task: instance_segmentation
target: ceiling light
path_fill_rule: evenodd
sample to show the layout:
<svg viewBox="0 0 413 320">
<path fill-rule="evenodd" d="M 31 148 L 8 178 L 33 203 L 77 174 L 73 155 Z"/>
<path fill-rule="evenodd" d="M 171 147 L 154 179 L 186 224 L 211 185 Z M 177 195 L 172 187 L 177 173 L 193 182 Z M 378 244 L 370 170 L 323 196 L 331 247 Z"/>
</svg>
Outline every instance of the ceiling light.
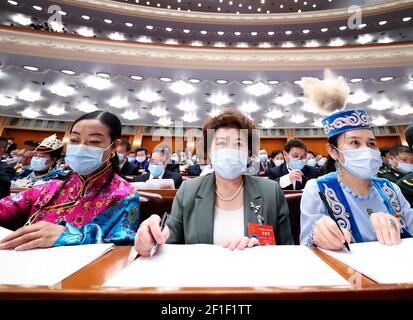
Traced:
<svg viewBox="0 0 413 320">
<path fill-rule="evenodd" d="M 40 113 L 38 111 L 34 110 L 33 109 L 29 107 L 29 108 L 24 109 L 21 114 L 22 114 L 23 117 L 28 118 L 36 118 L 40 116 Z"/>
<path fill-rule="evenodd" d="M 382 38 L 381 38 L 377 41 L 380 43 L 391 43 L 395 41 L 391 38 L 387 36 Z"/>
<path fill-rule="evenodd" d="M 404 22 L 407 22 L 411 20 L 413 18 L 409 16 L 407 17 L 402 18 L 403 23 Z"/>
<path fill-rule="evenodd" d="M 343 31 L 347 29 L 347 26 L 343 25 L 345 26 L 341 26 L 340 25 L 339 30 Z"/>
<path fill-rule="evenodd" d="M 286 31 L 285 32 L 286 35 L 291 35 L 292 33 L 292 31 L 290 30 L 288 30 Z"/>
<path fill-rule="evenodd" d="M 16 5 L 14 6 L 18 5 L 18 2 L 13 0 L 8 0 L 8 3 L 12 5 Z"/>
<path fill-rule="evenodd" d="M 265 128 L 270 128 L 274 127 L 274 123 L 273 120 L 269 119 L 264 119 L 263 121 L 262 119 L 262 123 L 261 121 L 260 127 Z"/>
<path fill-rule="evenodd" d="M 152 41 L 150 37 L 146 36 L 140 36 L 137 40 L 138 42 L 147 43 L 151 43 Z"/>
<path fill-rule="evenodd" d="M 129 102 L 127 98 L 127 97 L 114 96 L 109 100 L 107 101 L 108 105 L 114 108 L 120 109 L 125 108 L 128 106 L 129 106 Z"/>
<path fill-rule="evenodd" d="M 215 42 L 214 45 L 214 47 L 226 47 L 226 44 L 223 42 Z"/>
<path fill-rule="evenodd" d="M 245 85 L 249 85 L 254 83 L 254 81 L 252 80 L 242 80 L 241 83 Z"/>
<path fill-rule="evenodd" d="M 162 117 L 158 120 L 158 124 L 161 126 L 169 126 L 173 123 L 172 122 L 170 117 Z"/>
<path fill-rule="evenodd" d="M 394 78 L 393 76 L 388 76 L 386 77 L 382 77 L 381 76 L 380 81 L 385 82 L 395 79 Z"/>
<path fill-rule="evenodd" d="M 90 75 L 83 80 L 85 84 L 89 87 L 99 90 L 104 90 L 110 87 L 111 87 L 112 83 L 111 84 L 110 80 Z"/>
<path fill-rule="evenodd" d="M 159 79 L 164 82 L 170 82 L 173 80 L 171 78 L 167 77 L 160 77 Z"/>
<path fill-rule="evenodd" d="M 33 5 L 32 8 L 38 11 L 42 11 L 42 7 L 35 5 Z"/>
<path fill-rule="evenodd" d="M 151 25 L 146 25 L 145 27 L 147 28 L 145 29 L 152 30 L 155 28 Z"/>
<path fill-rule="evenodd" d="M 25 65 L 25 66 L 22 67 L 25 69 L 31 71 L 38 71 L 39 69 L 38 67 Z"/>
<path fill-rule="evenodd" d="M 235 32 L 234 33 L 235 36 L 240 36 L 241 34 L 241 32 L 237 31 Z"/>
<path fill-rule="evenodd" d="M 211 104 L 214 104 L 219 106 L 229 104 L 231 101 L 230 97 L 226 94 L 222 93 L 213 93 L 208 100 Z"/>
<path fill-rule="evenodd" d="M 109 77 L 110 79 L 110 74 L 102 72 L 97 72 L 96 75 L 102 78 L 108 79 Z"/>
<path fill-rule="evenodd" d="M 36 91 L 33 91 L 27 88 L 19 92 L 18 97 L 18 99 L 30 102 L 33 102 L 41 99 L 41 95 L 40 92 Z"/>
<path fill-rule="evenodd" d="M 223 79 L 219 79 L 215 81 L 217 84 L 227 84 L 228 82 L 228 81 Z"/>
<path fill-rule="evenodd" d="M 81 103 L 77 105 L 77 109 L 80 111 L 87 113 L 93 112 L 99 109 L 93 104 L 87 101 L 82 101 Z"/>
<path fill-rule="evenodd" d="M 0 94 L 0 105 L 3 106 L 7 106 L 5 107 L 12 105 L 16 103 L 16 101 L 14 97 L 11 97 Z"/>
<path fill-rule="evenodd" d="M 305 47 L 311 47 L 309 48 L 319 47 L 320 45 L 320 43 L 316 40 L 309 40 L 311 41 L 307 41 L 305 45 Z"/>
<path fill-rule="evenodd" d="M 202 30 L 199 32 L 203 35 L 206 35 L 208 32 L 204 30 Z"/>
<path fill-rule="evenodd" d="M 258 47 L 261 48 L 271 48 L 271 44 L 268 42 L 262 42 L 260 43 L 259 43 Z"/>
<path fill-rule="evenodd" d="M 287 106 L 285 105 L 290 105 L 296 102 L 296 97 L 295 97 L 291 94 L 284 94 L 284 95 L 277 97 L 274 100 L 275 103 L 280 105 Z"/>
<path fill-rule="evenodd" d="M 156 106 L 149 111 L 151 115 L 158 117 L 163 117 L 169 114 L 169 113 L 166 109 L 159 106 Z"/>
<path fill-rule="evenodd" d="M 215 117 L 221 114 L 222 112 L 223 111 L 217 108 L 212 109 L 208 114 L 211 117 Z"/>
<path fill-rule="evenodd" d="M 75 89 L 71 86 L 68 85 L 64 83 L 55 83 L 49 87 L 49 91 L 54 94 L 64 97 L 67 97 L 72 95 L 75 94 Z"/>
<path fill-rule="evenodd" d="M 198 79 L 193 78 L 188 80 L 190 83 L 196 84 L 200 83 L 200 80 Z"/>
<path fill-rule="evenodd" d="M 302 31 L 303 34 L 307 34 L 311 31 L 308 29 L 306 29 Z"/>
<path fill-rule="evenodd" d="M 291 122 L 299 124 L 300 123 L 302 123 L 306 121 L 307 119 L 306 117 L 300 114 L 296 115 L 293 115 L 290 120 L 291 120 Z"/>
<path fill-rule="evenodd" d="M 104 22 L 108 24 L 111 24 L 112 22 L 112 20 L 108 19 L 104 19 Z"/>
<path fill-rule="evenodd" d="M 182 111 L 195 111 L 199 108 L 198 107 L 193 101 L 187 100 L 182 100 L 177 106 L 176 104 L 176 108 Z"/>
<path fill-rule="evenodd" d="M 387 120 L 382 116 L 378 116 L 378 117 L 373 118 L 372 123 L 376 126 L 381 126 L 387 124 Z"/>
<path fill-rule="evenodd" d="M 279 81 L 277 80 L 270 80 L 266 82 L 271 85 L 279 84 Z"/>
<path fill-rule="evenodd" d="M 70 75 L 75 75 L 76 73 L 74 71 L 66 69 L 61 69 L 60 71 L 65 74 Z"/>
<path fill-rule="evenodd" d="M 354 93 L 349 95 L 348 99 L 348 103 L 354 104 L 358 104 L 363 103 L 369 100 L 371 97 L 368 95 L 363 91 L 358 91 Z"/>
<path fill-rule="evenodd" d="M 295 47 L 295 44 L 293 42 L 289 41 L 285 42 L 284 41 L 281 47 L 286 48 L 291 48 Z"/>
<path fill-rule="evenodd" d="M 271 36 L 275 35 L 275 32 L 273 31 L 269 31 L 268 30 L 267 35 Z"/>
<path fill-rule="evenodd" d="M 313 126 L 318 128 L 322 128 L 323 126 L 322 122 L 323 118 L 318 118 L 314 120 L 312 124 Z"/>
<path fill-rule="evenodd" d="M 64 11 L 60 10 L 59 13 L 61 15 L 65 16 L 68 14 Z"/>
<path fill-rule="evenodd" d="M 280 110 L 278 109 L 274 109 L 270 111 L 265 114 L 265 116 L 267 116 L 269 118 L 273 119 L 277 119 L 283 117 L 284 113 Z"/>
<path fill-rule="evenodd" d="M 133 23 L 127 22 L 124 24 L 128 27 L 133 27 L 134 26 Z"/>
<path fill-rule="evenodd" d="M 82 18 L 85 20 L 90 20 L 90 16 L 85 15 L 81 15 L 81 19 Z"/>
<path fill-rule="evenodd" d="M 340 38 L 335 38 L 337 39 L 333 39 L 330 43 L 329 46 L 334 46 L 338 47 L 339 46 L 343 46 L 345 45 L 345 41 L 344 41 Z"/>
<path fill-rule="evenodd" d="M 168 45 L 177 45 L 179 44 L 177 40 L 175 39 L 169 39 L 164 42 L 164 43 Z"/>
<path fill-rule="evenodd" d="M 78 27 L 77 32 L 78 34 L 85 37 L 92 37 L 96 34 L 94 33 L 92 28 L 88 28 L 88 27 L 83 26 L 79 28 Z"/>
<path fill-rule="evenodd" d="M 367 25 L 368 24 L 363 23 L 357 26 L 359 27 L 357 28 L 361 29 L 365 28 Z"/>
<path fill-rule="evenodd" d="M 257 36 L 258 34 L 258 32 L 252 31 L 254 32 L 250 32 L 251 36 Z"/>
<path fill-rule="evenodd" d="M 360 35 L 357 40 L 358 43 L 363 44 L 369 43 L 373 41 L 374 40 L 373 36 L 372 36 L 369 34 L 362 34 L 364 35 Z"/>
<path fill-rule="evenodd" d="M 225 33 L 222 31 L 218 31 L 217 34 L 221 36 L 223 36 Z"/>
<path fill-rule="evenodd" d="M 130 78 L 134 80 L 141 80 L 144 78 L 141 76 L 135 75 L 131 75 Z"/>
<path fill-rule="evenodd" d="M 111 40 L 122 41 L 126 40 L 125 36 L 122 33 L 118 32 L 113 32 L 108 35 L 108 36 Z"/>
<path fill-rule="evenodd" d="M 249 86 L 245 89 L 248 93 L 257 97 L 268 94 L 271 90 L 271 87 L 261 82 L 259 82 L 255 84 Z"/>
<path fill-rule="evenodd" d="M 389 109 L 391 109 L 393 106 L 392 102 L 386 97 L 382 97 L 382 98 L 373 100 L 370 106 L 370 108 L 376 110 L 381 111 Z"/>
<path fill-rule="evenodd" d="M 54 104 L 50 106 L 46 110 L 47 113 L 55 116 L 59 116 L 65 114 L 66 112 L 65 108 L 64 106 L 60 106 L 56 104 Z"/>
<path fill-rule="evenodd" d="M 393 113 L 398 115 L 403 116 L 413 114 L 413 107 L 407 104 L 404 105 L 394 110 Z"/>
<path fill-rule="evenodd" d="M 31 24 L 32 22 L 31 18 L 25 15 L 21 14 L 14 14 L 11 19 L 15 22 L 22 25 L 27 26 Z"/>
<path fill-rule="evenodd" d="M 325 112 L 321 110 L 313 104 L 309 103 L 304 103 L 304 104 L 301 108 L 301 110 L 309 113 L 318 114 L 324 114 Z"/>
<path fill-rule="evenodd" d="M 387 24 L 387 21 L 385 20 L 383 20 L 379 22 L 379 25 L 383 25 Z"/>
<path fill-rule="evenodd" d="M 193 41 L 189 44 L 192 46 L 199 46 L 197 47 L 202 46 L 203 46 L 203 42 L 199 41 Z"/>
<path fill-rule="evenodd" d="M 135 111 L 130 110 L 127 110 L 121 115 L 124 119 L 129 120 L 135 120 L 139 118 L 139 114 Z"/>
<path fill-rule="evenodd" d="M 190 31 L 189 29 L 184 29 L 183 32 L 187 34 L 191 32 Z"/>
<path fill-rule="evenodd" d="M 328 31 L 330 29 L 326 28 L 322 28 L 321 31 L 322 33 L 323 31 L 323 33 Z"/>
<path fill-rule="evenodd" d="M 185 95 L 193 93 L 196 90 L 194 86 L 182 80 L 177 80 L 168 87 L 174 92 L 181 95 Z"/>
<path fill-rule="evenodd" d="M 240 110 L 245 113 L 249 114 L 250 113 L 256 112 L 261 108 L 254 102 L 245 102 L 247 103 L 243 103 L 240 107 Z"/>
<path fill-rule="evenodd" d="M 361 78 L 352 78 L 350 81 L 353 83 L 358 83 L 363 81 L 365 79 Z"/>
<path fill-rule="evenodd" d="M 137 94 L 137 98 L 148 103 L 151 103 L 157 101 L 161 99 L 161 96 L 156 92 L 149 89 L 143 89 Z"/>
<path fill-rule="evenodd" d="M 241 48 L 245 48 L 249 47 L 249 44 L 245 42 L 241 42 L 237 43 L 236 47 Z"/>
<path fill-rule="evenodd" d="M 172 32 L 173 30 L 174 29 L 170 27 L 166 27 L 165 30 L 168 32 Z"/>
<path fill-rule="evenodd" d="M 198 120 L 199 119 L 196 115 L 195 113 L 191 112 L 189 113 L 185 113 L 183 117 L 182 118 L 183 121 L 186 122 L 194 122 Z"/>
</svg>

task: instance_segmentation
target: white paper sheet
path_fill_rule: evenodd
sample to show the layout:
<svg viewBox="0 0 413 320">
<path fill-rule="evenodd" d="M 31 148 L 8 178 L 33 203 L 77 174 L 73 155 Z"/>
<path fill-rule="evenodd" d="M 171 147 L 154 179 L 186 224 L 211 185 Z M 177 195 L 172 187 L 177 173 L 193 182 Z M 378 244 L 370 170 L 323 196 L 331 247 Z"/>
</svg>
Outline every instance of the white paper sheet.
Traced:
<svg viewBox="0 0 413 320">
<path fill-rule="evenodd" d="M 113 244 L 94 244 L 92 245 L 66 246 L 43 249 L 37 249 L 25 251 L 4 250 L 0 250 L 0 285 L 30 285 L 53 286 L 98 258 L 110 250 Z"/>
<path fill-rule="evenodd" d="M 361 273 L 375 281 L 382 284 L 407 283 L 413 283 L 413 238 L 408 239 L 403 239 L 399 245 L 393 246 L 389 246 L 383 245 L 378 242 L 370 242 L 350 244 L 351 252 L 345 251 L 336 252 L 328 250 L 323 251 Z"/>
<path fill-rule="evenodd" d="M 14 231 L 12 231 L 11 230 L 1 227 L 0 225 L 0 240 L 4 239 L 6 237 Z"/>
<path fill-rule="evenodd" d="M 254 287 L 287 286 L 349 286 L 349 283 L 306 247 L 300 246 L 266 246 L 250 248 L 240 251 L 231 251 L 220 246 L 199 244 L 201 245 L 165 245 L 159 247 L 155 256 L 146 258 L 142 256 L 103 285 L 107 287 Z"/>
</svg>

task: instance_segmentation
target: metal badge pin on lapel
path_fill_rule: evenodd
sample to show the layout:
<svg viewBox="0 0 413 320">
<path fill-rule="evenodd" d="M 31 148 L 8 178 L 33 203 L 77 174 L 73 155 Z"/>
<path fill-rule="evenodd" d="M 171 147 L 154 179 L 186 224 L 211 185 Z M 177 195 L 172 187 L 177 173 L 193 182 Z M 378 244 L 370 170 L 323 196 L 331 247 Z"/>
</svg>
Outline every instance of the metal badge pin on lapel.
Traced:
<svg viewBox="0 0 413 320">
<path fill-rule="evenodd" d="M 250 202 L 250 206 L 253 210 L 256 215 L 257 215 L 257 219 L 259 224 L 263 224 L 264 220 L 263 216 L 260 213 L 261 206 L 260 205 L 256 205 L 252 202 Z"/>
</svg>

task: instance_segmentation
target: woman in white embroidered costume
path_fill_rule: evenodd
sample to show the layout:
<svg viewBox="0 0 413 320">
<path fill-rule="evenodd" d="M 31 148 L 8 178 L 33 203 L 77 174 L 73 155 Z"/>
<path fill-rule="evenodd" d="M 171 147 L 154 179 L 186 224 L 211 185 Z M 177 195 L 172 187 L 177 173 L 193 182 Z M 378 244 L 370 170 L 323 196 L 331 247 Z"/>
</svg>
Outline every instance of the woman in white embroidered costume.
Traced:
<svg viewBox="0 0 413 320">
<path fill-rule="evenodd" d="M 314 245 L 322 248 L 334 250 L 341 250 L 346 242 L 355 242 L 376 241 L 388 245 L 395 245 L 400 243 L 400 237 L 410 237 L 413 230 L 413 211 L 401 192 L 398 186 L 387 180 L 375 177 L 381 165 L 381 158 L 376 139 L 369 124 L 367 114 L 364 110 L 341 110 L 330 115 L 323 119 L 323 128 L 328 138 L 327 149 L 330 156 L 326 165 L 326 175 L 309 181 L 305 187 L 301 202 L 301 228 L 300 241 L 302 245 Z M 349 92 L 349 88 L 343 77 L 336 77 L 327 70 L 325 80 L 321 80 L 313 78 L 303 78 L 301 83 L 306 97 L 320 112 L 331 112 L 344 108 Z M 319 192 L 324 194 L 333 213 L 342 230 L 343 235 L 329 214 L 320 197 Z"/>
</svg>

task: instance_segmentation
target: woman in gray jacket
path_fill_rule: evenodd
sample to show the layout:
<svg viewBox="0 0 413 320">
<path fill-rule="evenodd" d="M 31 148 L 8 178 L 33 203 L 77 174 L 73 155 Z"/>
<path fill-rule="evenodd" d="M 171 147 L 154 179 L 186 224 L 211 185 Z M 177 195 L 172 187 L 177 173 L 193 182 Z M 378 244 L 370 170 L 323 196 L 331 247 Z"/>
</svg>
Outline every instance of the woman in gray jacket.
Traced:
<svg viewBox="0 0 413 320">
<path fill-rule="evenodd" d="M 166 226 L 162 232 L 159 225 L 160 220 L 159 216 L 153 215 L 142 223 L 135 238 L 135 249 L 143 256 L 150 255 L 151 248 L 155 243 L 194 244 L 200 243 L 222 245 L 232 250 L 255 246 L 261 241 L 247 231 L 249 226 L 256 229 L 257 225 L 265 225 L 273 230 L 276 245 L 293 244 L 290 228 L 288 205 L 281 189 L 277 182 L 263 178 L 243 175 L 246 169 L 248 157 L 252 154 L 253 137 L 255 126 L 246 116 L 234 109 L 228 109 L 216 117 L 208 119 L 204 125 L 203 130 L 205 148 L 213 168 L 214 172 L 201 177 L 185 181 L 177 192 Z"/>
</svg>

